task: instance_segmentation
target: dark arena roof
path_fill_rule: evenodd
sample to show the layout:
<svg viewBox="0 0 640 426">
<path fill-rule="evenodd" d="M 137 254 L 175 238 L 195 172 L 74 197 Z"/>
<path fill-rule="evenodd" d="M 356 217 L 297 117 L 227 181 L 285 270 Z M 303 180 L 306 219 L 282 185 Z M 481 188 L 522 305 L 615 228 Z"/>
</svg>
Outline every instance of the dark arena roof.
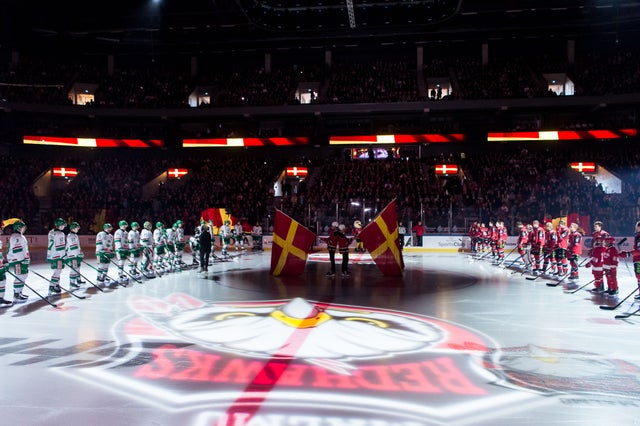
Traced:
<svg viewBox="0 0 640 426">
<path fill-rule="evenodd" d="M 640 24 L 640 1 L 504 0 L 324 0 L 312 3 L 299 0 L 174 0 L 48 1 L 0 0 L 0 131 L 5 143 L 21 143 L 23 135 L 41 132 L 58 136 L 82 131 L 82 136 L 162 138 L 180 146 L 182 138 L 216 134 L 223 136 L 257 136 L 274 133 L 283 136 L 309 135 L 317 143 L 325 143 L 328 135 L 406 133 L 466 133 L 473 135 L 517 129 L 555 129 L 580 121 L 605 129 L 612 121 L 617 128 L 637 127 L 639 82 L 635 73 Z M 546 74 L 570 76 L 576 83 L 575 96 L 550 96 Z M 351 94 L 351 87 L 376 96 L 376 89 L 364 89 L 368 73 L 400 88 L 386 97 Z M 79 90 L 79 83 L 95 85 L 95 102 L 70 105 L 70 89 Z M 314 102 L 301 102 L 291 93 L 309 82 L 320 85 Z M 435 78 L 451 78 L 450 92 L 442 98 L 431 96 Z M 186 98 L 197 91 L 213 91 L 209 101 L 186 105 Z M 490 52 L 490 69 L 479 63 L 485 44 Z M 281 77 L 280 85 L 269 86 L 267 75 Z M 375 65 L 378 60 L 394 64 L 382 72 Z M 608 53 L 606 60 L 591 53 Z M 270 69 L 260 74 L 268 61 Z M 620 73 L 612 79 L 611 69 Z"/>
<path fill-rule="evenodd" d="M 174 54 L 195 55 L 205 53 L 310 48 L 336 48 L 341 46 L 420 45 L 482 41 L 537 39 L 609 39 L 636 38 L 640 27 L 640 2 L 603 0 L 584 1 L 566 0 L 528 0 L 524 1 L 482 0 L 467 1 L 463 0 L 328 0 L 313 2 L 290 0 L 124 0 L 99 1 L 73 0 L 61 2 L 10 0 L 0 0 L 0 31 L 3 49 L 48 52 L 72 49 L 75 54 L 114 54 L 151 55 Z"/>
</svg>

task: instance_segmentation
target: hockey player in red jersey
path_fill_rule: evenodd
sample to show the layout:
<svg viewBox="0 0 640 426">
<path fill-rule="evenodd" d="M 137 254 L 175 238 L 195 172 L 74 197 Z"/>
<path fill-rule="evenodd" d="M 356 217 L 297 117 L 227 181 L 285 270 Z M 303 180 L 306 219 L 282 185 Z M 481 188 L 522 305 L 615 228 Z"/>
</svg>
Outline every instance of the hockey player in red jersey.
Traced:
<svg viewBox="0 0 640 426">
<path fill-rule="evenodd" d="M 635 234 L 634 238 L 633 249 L 629 251 L 622 252 L 621 255 L 625 257 L 632 257 L 634 267 L 634 271 L 637 282 L 638 290 L 638 295 L 634 296 L 635 300 L 640 300 L 640 220 L 635 225 Z"/>
<path fill-rule="evenodd" d="M 560 219 L 555 231 L 557 242 L 555 253 L 556 268 L 556 272 L 558 276 L 566 275 L 569 269 L 568 260 L 568 255 L 569 237 L 572 231 L 568 226 L 567 228 L 566 220 Z M 581 240 L 579 244 L 583 244 Z"/>
<path fill-rule="evenodd" d="M 606 295 L 613 296 L 618 294 L 617 272 L 617 268 L 619 260 L 619 251 L 615 244 L 615 237 L 604 237 L 605 249 L 603 256 L 603 268 L 607 283 Z"/>
<path fill-rule="evenodd" d="M 592 234 L 592 248 L 590 251 L 590 258 L 585 267 L 592 267 L 592 272 L 594 279 L 594 288 L 590 291 L 598 293 L 604 293 L 604 271 L 603 267 L 604 261 L 603 257 L 606 250 L 605 239 L 610 236 L 608 232 L 603 229 L 603 222 L 597 221 L 593 224 L 594 230 Z"/>
<path fill-rule="evenodd" d="M 500 264 L 504 262 L 505 254 L 505 249 L 508 238 L 508 234 L 504 222 L 500 220 L 496 222 L 496 226 L 497 240 L 496 245 L 497 255 L 497 259 L 496 264 Z"/>
<path fill-rule="evenodd" d="M 583 234 L 580 232 L 578 223 L 571 223 L 569 230 L 569 234 L 567 238 L 567 245 L 566 256 L 571 268 L 569 280 L 576 281 L 579 279 L 579 259 L 582 253 L 583 241 Z"/>
<path fill-rule="evenodd" d="M 553 228 L 553 224 L 551 222 L 547 222 L 545 225 L 546 230 L 545 235 L 545 241 L 543 247 L 543 257 L 544 255 L 543 271 L 551 275 L 557 275 L 557 266 L 556 259 L 555 255 L 557 246 L 557 236 L 556 232 Z"/>
<path fill-rule="evenodd" d="M 537 220 L 532 221 L 532 229 L 530 235 L 531 253 L 533 260 L 533 273 L 537 275 L 543 272 L 542 263 L 543 247 L 545 243 L 545 230 L 540 226 L 540 222 Z"/>
<path fill-rule="evenodd" d="M 521 222 L 517 222 L 518 233 L 518 237 L 516 243 L 516 249 L 518 253 L 523 264 L 523 270 L 531 266 L 531 261 L 528 257 L 527 249 L 529 244 L 529 235 L 530 237 L 529 227 Z"/>
</svg>

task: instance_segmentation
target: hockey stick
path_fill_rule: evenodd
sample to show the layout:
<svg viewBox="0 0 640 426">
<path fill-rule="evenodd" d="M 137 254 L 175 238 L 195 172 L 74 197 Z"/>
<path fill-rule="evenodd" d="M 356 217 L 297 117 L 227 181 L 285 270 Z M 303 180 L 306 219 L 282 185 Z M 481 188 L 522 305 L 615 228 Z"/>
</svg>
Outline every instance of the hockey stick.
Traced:
<svg viewBox="0 0 640 426">
<path fill-rule="evenodd" d="M 494 266 L 498 266 L 498 267 L 504 263 L 507 258 L 518 248 L 516 247 L 515 247 L 501 259 L 496 263 L 495 262 Z"/>
<path fill-rule="evenodd" d="M 75 297 L 79 299 L 86 299 L 86 296 L 81 296 L 77 295 L 72 291 L 59 285 L 59 283 L 56 283 L 35 271 L 29 271 L 32 272 L 37 276 L 50 283 L 51 286 L 56 286 L 58 287 L 66 293 L 68 293 Z"/>
<path fill-rule="evenodd" d="M 84 278 L 88 283 L 95 287 L 102 292 L 104 292 L 104 291 L 101 287 L 94 283 L 81 273 L 77 269 L 70 265 L 68 265 L 74 272 L 78 273 L 80 277 Z"/>
<path fill-rule="evenodd" d="M 546 283 L 546 285 L 551 287 L 555 287 L 561 284 L 564 280 L 570 276 L 570 273 L 567 273 L 564 277 L 556 282 L 552 283 Z M 583 259 L 583 260 L 579 265 L 578 263 L 578 268 L 582 266 L 589 258 L 588 256 L 587 258 Z"/>
<path fill-rule="evenodd" d="M 474 261 L 478 261 L 482 260 L 490 254 L 493 253 L 490 251 L 488 251 L 486 252 L 480 256 L 477 256 L 477 254 L 473 256 L 471 256 L 471 260 Z"/>
<path fill-rule="evenodd" d="M 140 267 L 136 265 L 137 270 L 145 277 L 148 279 L 159 277 L 163 275 L 154 267 L 154 261 L 153 257 L 154 253 L 152 247 L 145 247 L 143 251 L 144 255 L 141 260 L 147 260 L 148 263 L 142 265 L 144 269 L 140 269 Z M 153 272 L 156 276 L 149 277 L 144 273 L 149 271 Z M 146 269 L 148 265 L 151 269 L 150 270 Z M 139 263 L 143 263 L 142 261 Z"/>
<path fill-rule="evenodd" d="M 111 259 L 109 259 L 111 263 L 117 267 L 118 269 L 118 271 L 120 271 L 124 273 L 128 276 L 135 281 L 139 283 L 142 283 L 142 281 L 138 279 L 125 270 L 124 265 L 121 267 L 115 262 Z"/>
<path fill-rule="evenodd" d="M 133 266 L 136 272 L 137 271 L 141 276 L 146 278 L 148 279 L 152 279 L 156 278 L 155 276 L 151 277 L 149 277 L 145 274 L 143 270 L 141 270 L 139 266 L 137 264 Z M 153 271 L 154 273 L 156 272 L 154 271 Z"/>
<path fill-rule="evenodd" d="M 576 293 L 587 286 L 595 282 L 595 278 L 590 281 L 576 289 L 571 291 L 567 291 L 566 293 L 568 294 L 572 294 Z"/>
<path fill-rule="evenodd" d="M 50 305 L 55 308 L 58 308 L 58 305 L 52 302 L 45 297 L 43 296 L 26 283 L 26 282 L 13 273 L 7 269 L 6 272 L 8 273 L 34 293 L 39 297 Z"/>
<path fill-rule="evenodd" d="M 551 267 L 551 263 L 549 263 L 549 264 L 539 275 L 531 277 L 524 277 L 528 280 L 534 281 L 536 280 L 545 274 L 547 270 Z M 543 262 L 550 258 L 551 254 L 544 255 Z M 523 273 L 524 276 L 524 272 L 526 272 L 525 270 Z"/>
<path fill-rule="evenodd" d="M 533 259 L 530 247 L 525 248 L 525 253 L 514 260 L 507 268 L 511 266 L 517 261 L 521 259 L 523 261 L 523 265 L 524 271 L 520 271 L 516 270 L 511 273 L 513 275 L 520 272 L 522 276 L 525 272 L 526 272 L 528 268 L 533 266 Z"/>
<path fill-rule="evenodd" d="M 637 314 L 639 311 L 640 313 L 640 308 L 639 308 L 632 312 L 629 312 L 617 315 L 613 318 L 618 319 L 625 319 Z"/>
<path fill-rule="evenodd" d="M 634 295 L 637 291 L 637 289 L 634 289 L 631 293 L 622 299 L 619 303 L 614 306 L 600 305 L 599 308 L 605 310 L 613 310 L 617 309 L 620 305 L 630 297 Z"/>
<path fill-rule="evenodd" d="M 629 267 L 627 260 L 627 259 L 625 256 L 624 263 L 628 272 L 630 276 L 635 278 L 635 274 L 633 273 Z"/>
<path fill-rule="evenodd" d="M 104 273 L 97 268 L 92 265 L 86 261 L 82 259 L 82 263 L 85 264 L 94 270 L 99 274 L 105 274 L 103 275 L 111 281 L 114 282 L 123 287 L 126 287 L 126 285 L 119 282 L 119 280 L 115 280 L 111 277 L 105 273 Z"/>
<path fill-rule="evenodd" d="M 508 268 L 507 269 L 514 265 L 515 263 L 522 259 L 524 263 L 524 267 L 525 266 L 527 265 L 524 257 L 519 255 L 509 264 L 504 268 Z M 514 274 L 520 271 L 515 271 L 511 273 Z"/>
</svg>

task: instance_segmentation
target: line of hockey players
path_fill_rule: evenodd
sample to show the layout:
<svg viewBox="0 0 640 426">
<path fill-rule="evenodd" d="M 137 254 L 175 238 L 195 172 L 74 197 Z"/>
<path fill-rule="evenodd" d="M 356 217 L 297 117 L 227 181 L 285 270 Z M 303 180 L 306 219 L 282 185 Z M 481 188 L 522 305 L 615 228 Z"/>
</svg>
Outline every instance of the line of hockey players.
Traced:
<svg viewBox="0 0 640 426">
<path fill-rule="evenodd" d="M 507 240 L 507 235 L 503 222 L 490 222 L 488 227 L 481 223 L 475 221 L 470 228 L 471 250 L 477 258 L 484 258 L 491 255 L 495 265 L 506 267 L 514 266 L 521 272 L 527 272 L 535 276 L 544 275 L 562 280 L 567 277 L 570 282 L 577 282 L 579 278 L 579 267 L 591 268 L 594 287 L 590 289 L 591 292 L 611 296 L 617 295 L 619 291 L 617 270 L 620 258 L 632 257 L 634 268 L 633 273 L 638 285 L 638 294 L 634 298 L 640 301 L 640 220 L 635 226 L 633 249 L 628 251 L 621 251 L 618 246 L 622 241 L 616 244 L 616 238 L 604 230 L 602 221 L 594 221 L 591 236 L 592 248 L 588 250 L 586 258 L 581 261 L 584 232 L 577 223 L 571 223 L 568 227 L 565 220 L 561 219 L 555 229 L 550 221 L 543 225 L 536 219 L 530 224 L 516 223 L 518 235 L 515 248 L 511 251 L 517 253 L 516 259 L 505 262 L 504 248 Z"/>
<path fill-rule="evenodd" d="M 150 221 L 145 221 L 141 229 L 139 222 L 132 222 L 130 226 L 126 220 L 119 220 L 117 229 L 111 234 L 113 228 L 110 223 L 105 223 L 102 231 L 97 234 L 95 251 L 98 262 L 98 275 L 97 280 L 99 284 L 128 284 L 130 279 L 137 280 L 144 278 L 151 279 L 168 273 L 180 272 L 190 267 L 182 261 L 186 244 L 182 220 L 178 220 L 169 227 L 158 221 L 155 225 L 155 229 Z M 115 263 L 118 275 L 117 279 L 110 279 L 108 275 L 109 266 Z"/>
<path fill-rule="evenodd" d="M 110 223 L 105 223 L 102 230 L 96 236 L 95 252 L 97 263 L 95 267 L 84 260 L 85 256 L 81 248 L 78 233 L 80 226 L 76 221 L 68 224 L 69 232 L 64 234 L 68 222 L 58 217 L 48 235 L 46 258 L 52 271 L 50 278 L 41 277 L 49 282 L 49 296 L 58 295 L 64 290 L 60 283 L 62 272 L 65 267 L 69 268 L 69 285 L 72 290 L 81 287 L 88 279 L 81 271 L 81 266 L 86 265 L 97 273 L 95 285 L 127 285 L 130 279 L 138 281 L 142 278 L 150 279 L 167 273 L 179 272 L 190 267 L 183 262 L 184 249 L 186 245 L 182 221 L 178 220 L 167 229 L 162 222 L 156 222 L 155 230 L 149 221 L 144 222 L 142 230 L 138 222 L 131 222 L 131 230 L 127 221 L 123 220 L 118 222 L 118 228 L 112 235 L 113 227 Z M 16 303 L 24 303 L 29 297 L 22 292 L 27 283 L 31 259 L 27 240 L 24 234 L 27 227 L 23 221 L 19 220 L 9 225 L 12 229 L 6 253 L 7 263 L 5 265 L 1 238 L 0 241 L 0 307 L 8 307 Z M 14 278 L 13 286 L 14 294 L 13 300 L 5 298 L 7 276 Z M 116 267 L 117 277 L 110 277 L 109 270 L 111 265 Z"/>
<path fill-rule="evenodd" d="M 215 240 L 211 237 L 211 256 L 209 262 L 210 265 L 214 260 L 220 260 L 229 257 L 229 249 L 232 244 L 236 251 L 246 251 L 245 243 L 246 238 L 242 223 L 238 222 L 232 226 L 230 220 L 225 220 L 218 230 L 221 249 L 221 257 L 216 256 L 214 252 L 215 244 Z M 194 235 L 189 239 L 189 243 L 193 256 L 193 265 L 198 265 L 201 244 L 200 243 L 203 227 L 207 222 L 201 218 L 200 224 L 195 229 Z M 262 250 L 262 227 L 257 223 L 251 230 L 251 235 L 253 242 L 253 250 Z M 214 229 L 213 221 L 209 220 L 207 228 L 210 231 Z"/>
</svg>

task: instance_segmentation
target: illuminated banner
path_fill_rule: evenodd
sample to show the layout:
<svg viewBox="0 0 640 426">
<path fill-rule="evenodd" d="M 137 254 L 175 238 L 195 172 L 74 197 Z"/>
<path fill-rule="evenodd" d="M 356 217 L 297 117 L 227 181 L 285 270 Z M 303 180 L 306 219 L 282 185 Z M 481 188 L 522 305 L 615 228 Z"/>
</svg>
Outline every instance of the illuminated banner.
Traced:
<svg viewBox="0 0 640 426">
<path fill-rule="evenodd" d="M 205 147 L 209 148 L 222 147 L 237 147 L 260 146 L 284 146 L 307 145 L 309 144 L 309 137 L 274 137 L 272 138 L 220 138 L 198 139 L 184 139 L 182 145 L 184 148 Z"/>
<path fill-rule="evenodd" d="M 78 173 L 77 169 L 75 168 L 61 167 L 53 167 L 52 172 L 54 177 L 63 177 L 67 178 L 72 177 L 76 177 Z"/>
<path fill-rule="evenodd" d="M 503 141 L 550 140 L 573 140 L 596 139 L 615 139 L 631 137 L 636 137 L 639 132 L 635 129 L 621 129 L 617 130 L 591 130 L 573 131 L 567 130 L 551 131 L 529 132 L 502 132 L 488 133 L 487 141 Z"/>
<path fill-rule="evenodd" d="M 458 173 L 458 166 L 454 164 L 439 164 L 441 165 L 436 165 L 435 170 L 435 174 L 438 175 L 457 175 Z"/>
<path fill-rule="evenodd" d="M 368 145 L 373 144 L 406 144 L 429 143 L 461 142 L 465 140 L 464 134 L 418 134 L 416 135 L 374 135 L 352 136 L 331 136 L 329 140 L 329 145 L 351 145 L 364 144 Z"/>
<path fill-rule="evenodd" d="M 596 171 L 596 167 L 595 163 L 591 162 L 574 162 L 572 163 L 571 164 L 571 168 L 578 172 L 583 173 L 589 174 L 597 172 Z"/>
<path fill-rule="evenodd" d="M 54 146 L 83 147 L 94 148 L 143 148 L 164 147 L 163 140 L 151 139 L 112 139 L 90 138 L 71 138 L 61 137 L 39 136 L 23 136 L 23 144 L 28 144 Z"/>
<path fill-rule="evenodd" d="M 178 168 L 172 168 L 167 171 L 168 178 L 180 178 L 186 176 L 188 173 L 188 169 Z"/>
<path fill-rule="evenodd" d="M 306 167 L 287 167 L 286 170 L 286 176 L 305 177 L 308 175 L 308 168 Z"/>
</svg>

